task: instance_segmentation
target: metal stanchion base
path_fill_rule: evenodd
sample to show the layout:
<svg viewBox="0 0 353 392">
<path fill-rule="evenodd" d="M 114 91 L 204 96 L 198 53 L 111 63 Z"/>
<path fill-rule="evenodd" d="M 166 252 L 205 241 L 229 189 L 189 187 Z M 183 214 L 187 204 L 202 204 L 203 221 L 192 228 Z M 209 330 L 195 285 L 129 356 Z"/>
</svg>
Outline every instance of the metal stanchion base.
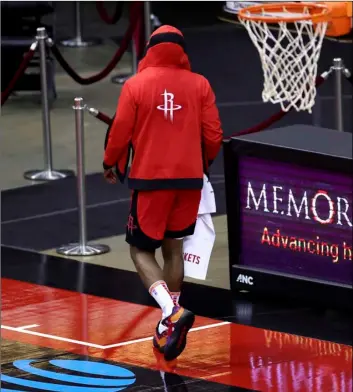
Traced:
<svg viewBox="0 0 353 392">
<path fill-rule="evenodd" d="M 53 170 L 31 170 L 24 173 L 24 178 L 28 180 L 37 181 L 48 181 L 62 179 L 73 176 L 75 175 L 74 171 L 68 170 L 59 170 L 61 171 Z"/>
<path fill-rule="evenodd" d="M 124 84 L 127 80 L 133 76 L 132 74 L 120 74 L 122 75 L 118 75 L 111 78 L 111 82 L 115 84 Z"/>
<path fill-rule="evenodd" d="M 110 247 L 106 245 L 98 244 L 91 244 L 82 245 L 78 243 L 72 243 L 74 244 L 70 244 L 59 247 L 56 251 L 59 254 L 67 256 L 94 256 L 104 254 L 110 252 Z"/>
<path fill-rule="evenodd" d="M 81 48 L 93 46 L 97 46 L 102 44 L 102 40 L 97 38 L 91 38 L 83 40 L 80 38 L 74 38 L 72 39 L 68 39 L 60 42 L 60 45 L 67 47 L 74 48 Z"/>
</svg>

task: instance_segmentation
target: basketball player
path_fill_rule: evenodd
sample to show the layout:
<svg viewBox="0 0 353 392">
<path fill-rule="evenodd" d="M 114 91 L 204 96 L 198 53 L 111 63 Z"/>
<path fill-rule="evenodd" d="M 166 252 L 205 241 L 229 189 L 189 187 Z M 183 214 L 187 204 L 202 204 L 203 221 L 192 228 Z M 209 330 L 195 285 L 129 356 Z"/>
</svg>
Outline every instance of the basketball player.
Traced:
<svg viewBox="0 0 353 392">
<path fill-rule="evenodd" d="M 155 348 L 164 354 L 166 360 L 172 360 L 181 354 L 186 344 L 186 336 L 194 321 L 194 314 L 179 305 L 180 288 L 184 277 L 182 238 L 193 234 L 197 217 L 203 183 L 203 174 L 221 149 L 222 131 L 214 94 L 209 83 L 204 77 L 192 72 L 186 51 L 182 33 L 172 26 L 161 26 L 151 36 L 146 49 L 146 54 L 139 64 L 138 73 L 127 81 L 122 89 L 114 120 L 110 130 L 104 158 L 104 175 L 108 182 L 116 183 L 116 175 L 123 183 L 132 150 L 133 156 L 128 182 L 129 188 L 133 190 L 126 234 L 126 238 L 134 264 L 146 288 L 162 309 L 162 317 L 157 326 L 154 341 Z M 165 266 L 160 268 L 155 257 L 155 250 L 161 247 Z"/>
</svg>

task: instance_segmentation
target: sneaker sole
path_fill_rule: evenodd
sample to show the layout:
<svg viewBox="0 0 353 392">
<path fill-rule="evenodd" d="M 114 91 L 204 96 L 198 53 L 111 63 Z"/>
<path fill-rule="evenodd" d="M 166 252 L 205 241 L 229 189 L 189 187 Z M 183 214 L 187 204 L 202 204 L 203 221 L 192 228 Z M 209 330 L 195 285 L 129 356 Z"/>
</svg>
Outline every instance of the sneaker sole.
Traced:
<svg viewBox="0 0 353 392">
<path fill-rule="evenodd" d="M 174 330 L 170 338 L 168 343 L 164 347 L 164 357 L 166 361 L 170 361 L 175 359 L 182 353 L 186 346 L 187 338 L 187 334 L 192 327 L 194 323 L 195 319 L 195 315 L 191 312 L 185 309 L 184 312 L 174 327 Z"/>
</svg>

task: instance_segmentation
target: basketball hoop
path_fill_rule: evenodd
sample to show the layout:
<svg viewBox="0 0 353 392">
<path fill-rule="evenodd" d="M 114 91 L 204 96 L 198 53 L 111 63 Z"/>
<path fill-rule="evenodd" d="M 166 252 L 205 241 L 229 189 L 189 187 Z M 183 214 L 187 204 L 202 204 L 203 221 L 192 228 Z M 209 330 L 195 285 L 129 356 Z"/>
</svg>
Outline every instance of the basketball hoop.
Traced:
<svg viewBox="0 0 353 392">
<path fill-rule="evenodd" d="M 318 3 L 272 3 L 253 6 L 239 10 L 238 16 L 240 21 L 245 27 L 258 51 L 260 56 L 264 77 L 264 83 L 262 97 L 264 102 L 279 103 L 285 112 L 293 108 L 298 111 L 311 110 L 315 103 L 316 90 L 315 83 L 317 74 L 318 62 L 324 37 L 330 18 L 330 9 L 326 5 Z"/>
</svg>

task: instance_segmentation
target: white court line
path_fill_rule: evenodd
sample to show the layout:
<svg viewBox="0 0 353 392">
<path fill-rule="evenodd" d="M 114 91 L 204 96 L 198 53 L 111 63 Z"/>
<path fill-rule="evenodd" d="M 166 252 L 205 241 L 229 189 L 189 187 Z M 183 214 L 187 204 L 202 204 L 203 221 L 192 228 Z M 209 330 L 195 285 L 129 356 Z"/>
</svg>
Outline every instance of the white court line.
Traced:
<svg viewBox="0 0 353 392">
<path fill-rule="evenodd" d="M 233 373 L 231 371 L 227 371 L 227 372 L 220 373 L 206 376 L 200 377 L 198 378 L 205 379 L 211 379 L 223 376 L 230 375 Z"/>
<path fill-rule="evenodd" d="M 20 222 L 35 219 L 49 217 L 57 215 L 60 215 L 72 212 L 76 212 L 78 209 L 78 207 L 74 207 L 76 208 L 71 208 L 59 210 L 32 216 L 14 219 L 1 222 L 2 225 Z M 112 205 L 125 202 L 131 201 L 131 198 L 123 198 L 119 199 L 105 202 L 103 202 L 87 205 L 86 208 L 87 209 Z"/>
<path fill-rule="evenodd" d="M 54 335 L 46 334 L 34 331 L 29 330 L 25 330 L 18 328 L 11 327 L 9 326 L 1 325 L 1 329 L 9 330 L 12 331 L 26 334 L 45 338 L 76 344 L 100 349 L 104 349 L 104 346 L 98 345 L 95 344 L 82 341 L 65 338 Z"/>
<path fill-rule="evenodd" d="M 17 328 L 3 325 L 1 325 L 1 329 L 3 329 L 26 334 L 60 341 L 71 343 L 84 346 L 91 347 L 103 350 L 118 347 L 125 346 L 137 343 L 148 341 L 153 339 L 153 337 L 149 337 L 132 340 L 118 343 L 109 345 L 100 345 L 92 343 L 71 339 L 60 337 L 55 335 L 47 334 L 42 333 L 21 328 Z M 190 329 L 189 333 L 190 332 L 194 332 L 202 330 L 214 328 L 219 327 L 230 324 L 230 322 L 219 322 L 221 323 L 210 324 Z"/>
<path fill-rule="evenodd" d="M 119 347 L 142 342 L 149 341 L 153 339 L 153 337 L 145 337 L 147 338 L 142 338 L 134 340 L 118 343 L 104 346 L 104 349 L 108 349 L 116 347 Z M 221 322 L 219 323 L 211 324 L 190 329 L 189 332 L 192 332 L 219 327 L 230 324 L 230 322 Z"/>
<path fill-rule="evenodd" d="M 20 218 L 13 219 L 1 222 L 1 225 L 5 225 L 10 224 L 37 219 L 42 218 L 50 217 L 58 215 L 66 214 L 68 213 L 75 212 L 79 209 L 76 206 L 75 208 L 71 208 L 59 210 L 41 214 Z M 131 201 L 131 198 L 122 198 L 119 199 L 103 202 L 87 205 L 85 209 L 92 209 L 94 208 L 108 206 Z M 224 180 L 217 180 L 212 182 L 212 186 L 213 185 L 224 183 Z M 212 180 L 212 174 L 210 179 Z"/>
<path fill-rule="evenodd" d="M 32 325 L 27 325 L 20 327 L 19 327 L 16 329 L 23 330 L 32 328 L 39 327 L 39 324 L 30 324 Z"/>
</svg>

